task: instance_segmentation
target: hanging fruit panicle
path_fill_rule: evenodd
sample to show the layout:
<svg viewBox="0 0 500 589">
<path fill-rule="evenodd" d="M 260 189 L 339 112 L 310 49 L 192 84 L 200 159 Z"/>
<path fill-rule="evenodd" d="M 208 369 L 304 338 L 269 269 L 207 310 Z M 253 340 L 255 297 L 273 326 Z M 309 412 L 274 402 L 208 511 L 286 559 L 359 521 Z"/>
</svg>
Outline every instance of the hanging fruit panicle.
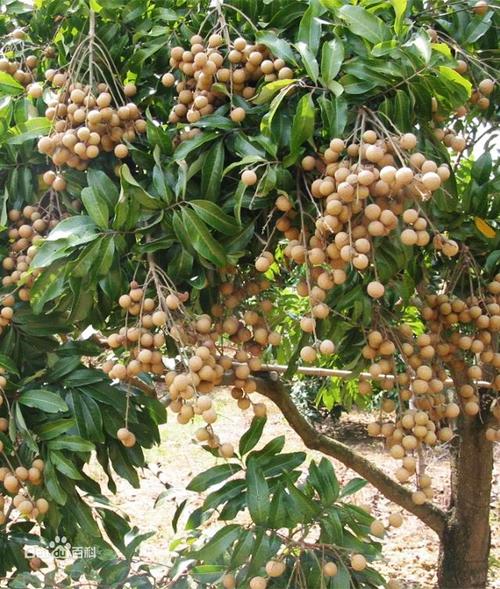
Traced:
<svg viewBox="0 0 500 589">
<path fill-rule="evenodd" d="M 170 113 L 169 122 L 174 123 L 184 122 L 195 123 L 205 116 L 213 113 L 216 108 L 228 102 L 229 98 L 234 95 L 240 96 L 247 100 L 253 98 L 256 93 L 256 88 L 260 81 L 270 82 L 279 79 L 293 79 L 293 70 L 288 67 L 283 59 L 274 59 L 266 46 L 257 43 L 253 44 L 241 37 L 231 40 L 216 32 L 205 41 L 200 35 L 194 35 L 190 40 L 190 48 L 175 46 L 170 53 L 170 65 L 173 70 L 162 77 L 163 86 L 176 88 L 177 102 Z M 231 109 L 230 117 L 235 122 L 242 122 L 246 115 L 245 109 L 240 106 Z M 178 79 L 172 72 L 179 72 L 183 75 Z"/>
</svg>

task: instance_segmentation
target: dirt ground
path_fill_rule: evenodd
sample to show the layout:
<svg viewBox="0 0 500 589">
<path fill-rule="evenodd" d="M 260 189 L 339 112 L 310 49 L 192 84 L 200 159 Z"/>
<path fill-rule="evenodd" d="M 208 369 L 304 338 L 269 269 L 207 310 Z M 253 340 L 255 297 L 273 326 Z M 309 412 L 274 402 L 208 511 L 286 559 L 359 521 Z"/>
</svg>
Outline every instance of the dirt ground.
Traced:
<svg viewBox="0 0 500 589">
<path fill-rule="evenodd" d="M 186 483 L 195 475 L 216 463 L 216 459 L 194 443 L 192 437 L 199 424 L 179 425 L 173 418 L 162 428 L 162 446 L 147 452 L 148 468 L 143 472 L 141 489 L 134 489 L 125 481 L 120 482 L 118 495 L 111 499 L 142 532 L 154 530 L 156 534 L 143 545 L 141 555 L 147 561 L 165 566 L 169 560 L 169 543 L 175 537 L 171 524 L 176 505 L 191 494 L 185 490 Z M 384 539 L 383 559 L 375 565 L 385 577 L 397 579 L 404 589 L 431 589 L 435 584 L 435 572 L 438 550 L 435 534 L 412 515 L 404 513 L 404 523 L 401 528 L 389 530 Z M 342 417 L 340 422 L 334 426 L 335 436 L 364 455 L 385 471 L 390 472 L 396 468 L 396 462 L 383 453 L 381 443 L 366 436 L 366 424 L 371 418 L 366 415 L 351 413 Z M 250 426 L 252 411 L 243 413 L 235 408 L 228 395 L 220 395 L 218 403 L 219 420 L 214 426 L 221 440 L 237 444 L 240 435 Z M 494 481 L 492 505 L 492 522 L 493 532 L 489 589 L 500 589 L 500 472 L 498 451 Z M 286 437 L 285 451 L 304 450 L 302 442 L 272 403 L 262 398 L 268 407 L 268 421 L 265 428 L 262 443 L 283 433 Z M 447 501 L 449 472 L 446 451 L 434 456 L 428 467 L 436 492 L 435 503 L 444 506 Z M 385 522 L 390 513 L 400 510 L 384 498 L 372 486 L 368 485 L 354 496 L 353 501 L 371 507 L 373 515 Z M 333 459 L 338 479 L 344 484 L 356 475 Z M 169 493 L 154 507 L 155 501 L 166 489 Z M 308 451 L 309 457 L 320 458 L 319 453 Z"/>
</svg>

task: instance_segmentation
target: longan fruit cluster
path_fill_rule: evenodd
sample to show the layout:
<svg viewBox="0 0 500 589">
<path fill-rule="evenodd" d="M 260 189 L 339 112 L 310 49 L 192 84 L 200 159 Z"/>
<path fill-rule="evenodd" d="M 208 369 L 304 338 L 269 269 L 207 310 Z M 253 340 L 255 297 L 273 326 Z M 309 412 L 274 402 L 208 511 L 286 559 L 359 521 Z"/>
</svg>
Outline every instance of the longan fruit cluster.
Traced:
<svg viewBox="0 0 500 589">
<path fill-rule="evenodd" d="M 176 88 L 177 102 L 170 113 L 169 122 L 174 124 L 181 122 L 196 123 L 204 116 L 212 114 L 217 107 L 227 102 L 227 93 L 238 95 L 248 100 L 256 94 L 256 87 L 261 79 L 269 82 L 279 79 L 293 79 L 293 72 L 282 59 L 274 59 L 267 48 L 261 44 L 252 44 L 240 37 L 231 41 L 228 47 L 222 35 L 214 33 L 206 41 L 199 35 L 191 36 L 189 49 L 179 46 L 172 48 L 170 55 L 170 65 L 173 71 L 182 72 L 183 78 L 180 82 L 170 71 L 162 77 L 163 86 Z M 246 113 L 242 107 L 235 107 L 229 115 L 234 122 L 243 122 Z M 215 84 L 223 86 L 218 88 Z"/>
<path fill-rule="evenodd" d="M 431 448 L 439 442 L 446 443 L 453 437 L 453 422 L 462 412 L 469 416 L 480 415 L 482 404 L 479 381 L 486 379 L 490 386 L 486 408 L 497 423 L 486 430 L 485 435 L 490 442 L 499 441 L 500 410 L 496 401 L 500 387 L 500 354 L 495 346 L 500 325 L 500 274 L 485 287 L 488 294 L 482 298 L 472 295 L 463 299 L 445 294 L 431 294 L 426 296 L 421 312 L 430 332 L 414 336 L 411 327 L 403 323 L 393 335 L 406 368 L 404 372 L 394 375 L 394 381 L 383 377 L 395 372 L 394 363 L 381 361 L 371 364 L 369 371 L 374 379 L 383 379 L 380 383 L 382 389 L 391 390 L 396 384 L 401 405 L 412 400 L 414 408 L 400 411 L 396 422 L 374 422 L 368 425 L 368 433 L 372 436 L 384 436 L 391 457 L 403 461 L 394 476 L 402 483 L 406 483 L 412 476 L 416 477 L 417 489 L 413 495 L 414 502 L 420 504 L 433 497 L 431 479 L 421 469 L 417 474 L 417 462 L 414 453 L 424 446 Z M 446 393 L 450 386 L 444 365 L 455 365 L 455 369 L 465 376 L 466 381 L 457 389 L 455 401 L 450 400 Z M 363 350 L 363 357 L 376 360 L 376 346 L 383 338 L 381 333 L 375 330 L 368 334 L 368 343 Z M 384 399 L 381 412 L 390 413 L 397 409 L 393 399 Z M 361 381 L 360 392 L 369 393 L 372 385 Z"/>
<path fill-rule="evenodd" d="M 310 186 L 311 196 L 322 205 L 322 213 L 317 217 L 315 233 L 306 240 L 297 225 L 297 215 L 289 198 L 282 195 L 276 200 L 276 208 L 285 214 L 276 222 L 277 229 L 283 232 L 289 241 L 284 253 L 286 257 L 296 263 L 323 268 L 326 274 L 320 273 L 325 288 L 331 288 L 346 281 L 346 269 L 350 266 L 362 272 L 371 268 L 374 256 L 373 238 L 389 236 L 401 227 L 400 216 L 407 226 L 398 235 L 405 245 L 426 246 L 431 240 L 428 223 L 418 204 L 430 198 L 451 175 L 448 167 L 427 159 L 419 152 L 408 154 L 408 150 L 414 150 L 417 142 L 415 135 L 409 133 L 397 138 L 390 137 L 380 138 L 373 130 L 363 132 L 361 143 L 353 143 L 347 146 L 342 139 L 334 138 L 321 158 L 306 156 L 302 162 L 303 171 L 322 174 Z M 383 295 L 382 285 L 378 283 L 368 287 L 369 295 L 378 298 Z M 266 263 L 259 259 L 259 266 L 266 272 Z M 406 209 L 409 202 L 414 202 L 417 206 Z M 443 243 L 449 241 L 442 235 Z M 254 171 L 246 170 L 242 174 Z"/>
<path fill-rule="evenodd" d="M 266 562 L 265 569 L 266 576 L 262 576 L 258 575 L 251 578 L 248 585 L 250 589 L 267 589 L 268 586 L 272 579 L 283 576 L 287 571 L 287 567 L 286 563 L 278 559 L 273 559 Z M 350 557 L 349 562 L 350 568 L 356 572 L 360 572 L 366 569 L 367 565 L 366 559 L 362 554 L 353 553 Z M 329 579 L 338 575 L 338 567 L 335 562 L 322 559 L 321 566 L 321 571 L 324 578 Z M 231 573 L 227 573 L 222 580 L 222 586 L 226 589 L 236 589 L 236 577 Z"/>
<path fill-rule="evenodd" d="M 107 342 L 110 348 L 116 350 L 125 361 L 107 360 L 102 368 L 110 377 L 125 380 L 144 372 L 150 372 L 158 376 L 163 375 L 170 398 L 170 410 L 177 414 L 178 423 L 187 424 L 198 414 L 207 424 L 196 432 L 197 439 L 219 449 L 221 456 L 228 458 L 235 452 L 230 444 L 222 444 L 213 431 L 212 424 L 218 419 L 212 400 L 208 395 L 221 383 L 225 372 L 232 371 L 234 378 L 231 394 L 242 411 L 252 407 L 255 415 L 263 417 L 266 413 L 265 405 L 251 402 L 250 395 L 258 389 L 251 373 L 261 371 L 262 363 L 259 357 L 267 345 L 279 345 L 282 336 L 268 327 L 265 317 L 272 309 L 272 303 L 266 299 L 248 303 L 248 297 L 257 298 L 269 287 L 269 280 L 249 280 L 238 285 L 236 280 L 220 284 L 221 302 L 212 306 L 210 315 L 187 316 L 182 307 L 189 295 L 171 292 L 162 298 L 160 307 L 155 299 L 146 297 L 146 290 L 133 281 L 129 293 L 120 296 L 119 305 L 132 317 L 137 317 L 137 325 L 123 327 L 120 331 L 109 336 Z M 165 334 L 174 339 L 179 350 L 180 358 L 176 359 L 175 369 L 167 372 L 163 359 L 162 349 L 165 343 Z M 229 340 L 228 355 L 224 354 L 223 336 Z M 125 430 L 122 434 L 125 440 L 127 434 Z"/>
<path fill-rule="evenodd" d="M 479 83 L 476 90 L 472 94 L 470 100 L 471 104 L 476 105 L 482 110 L 487 110 L 490 105 L 490 98 L 491 94 L 495 91 L 495 81 L 490 78 L 483 78 Z"/>
<path fill-rule="evenodd" d="M 4 273 L 2 280 L 2 287 L 11 287 L 14 292 L 4 295 L 0 295 L 0 305 L 3 307 L 0 312 L 0 328 L 8 324 L 13 317 L 13 307 L 17 299 L 24 301 L 29 301 L 29 290 L 41 270 L 36 269 L 30 272 L 30 264 L 36 253 L 38 244 L 43 240 L 49 230 L 56 226 L 58 220 L 50 218 L 48 214 L 38 207 L 28 205 L 21 211 L 15 209 L 9 210 L 8 217 L 10 224 L 8 230 L 9 245 L 10 249 L 8 255 L 2 259 L 2 266 Z"/>
<path fill-rule="evenodd" d="M 129 152 L 126 143 L 134 141 L 137 135 L 146 131 L 147 125 L 138 108 L 133 102 L 121 105 L 116 102 L 113 93 L 105 83 L 100 83 L 94 88 L 79 82 L 70 82 L 66 73 L 53 70 L 46 70 L 45 77 L 52 85 L 60 89 L 57 98 L 49 103 L 45 113 L 47 118 L 53 122 L 53 132 L 48 136 L 43 137 L 37 142 L 40 153 L 48 155 L 57 167 L 66 166 L 80 170 L 85 170 L 91 161 L 104 152 L 113 152 L 118 159 L 126 158 Z M 123 94 L 127 97 L 134 96 L 138 88 L 133 84 L 127 84 L 123 89 Z M 51 183 L 55 190 L 65 189 Z"/>
<path fill-rule="evenodd" d="M 36 76 L 35 70 L 38 64 L 38 58 L 34 55 L 30 55 L 23 57 L 20 61 L 14 60 L 10 60 L 6 57 L 0 57 L 0 71 L 10 74 L 14 79 L 29 90 L 31 86 L 35 82 Z"/>
<path fill-rule="evenodd" d="M 120 307 L 125 310 L 129 317 L 137 317 L 136 325 L 127 325 L 121 328 L 119 332 L 108 335 L 107 342 L 111 349 L 125 348 L 128 353 L 128 359 L 126 364 L 112 361 L 107 361 L 103 366 L 104 371 L 113 379 L 125 380 L 142 372 L 150 372 L 157 375 L 162 375 L 165 370 L 161 350 L 165 344 L 165 337 L 163 330 L 167 323 L 167 313 L 159 308 L 156 300 L 146 296 L 145 290 L 139 286 L 138 282 L 132 281 L 129 292 L 121 295 L 118 302 Z"/>
<path fill-rule="evenodd" d="M 309 298 L 310 311 L 299 323 L 304 332 L 314 334 L 314 345 L 305 347 L 301 353 L 303 361 L 315 362 L 318 353 L 331 354 L 336 350 L 332 341 L 319 342 L 315 336 L 317 320 L 326 318 L 331 311 L 325 302 L 327 292 L 346 281 L 349 266 L 360 272 L 371 271 L 376 265 L 375 238 L 390 237 L 396 232 L 404 245 L 424 247 L 431 242 L 430 227 L 420 204 L 430 198 L 450 176 L 450 168 L 427 159 L 422 153 L 415 151 L 418 139 L 410 132 L 398 137 L 385 134 L 380 136 L 373 130 L 364 131 L 359 141 L 347 145 L 341 138 L 333 138 L 321 157 L 307 156 L 301 161 L 304 173 L 318 176 L 310 182 L 310 195 L 317 203 L 318 212 L 314 235 L 304 234 L 300 217 L 290 197 L 284 194 L 278 196 L 275 203 L 276 210 L 283 214 L 276 220 L 276 229 L 283 233 L 288 242 L 283 251 L 286 260 L 306 268 L 306 280 L 299 282 L 297 289 L 298 295 Z M 458 247 L 457 243 L 438 233 L 440 241 L 434 243 L 446 255 L 457 255 Z M 264 250 L 255 261 L 255 269 L 267 273 L 274 261 L 272 253 Z M 385 287 L 378 279 L 366 283 L 368 296 L 378 299 L 384 296 Z M 259 182 L 255 170 L 247 169 L 242 172 L 241 179 L 248 187 Z"/>
<path fill-rule="evenodd" d="M 43 478 L 44 462 L 39 457 L 32 462 L 31 467 L 19 466 L 13 470 L 8 467 L 0 467 L 0 483 L 3 487 L 5 495 L 0 492 L 0 525 L 5 524 L 9 513 L 12 513 L 11 509 L 15 509 L 20 516 L 27 519 L 36 519 L 44 516 L 49 511 L 49 503 L 45 498 L 41 497 L 35 500 L 31 495 L 29 491 L 29 486 L 40 487 L 43 483 Z M 0 417 L 0 431 L 4 431 L 6 419 Z M 3 444 L 0 440 L 0 453 L 3 453 Z"/>
</svg>

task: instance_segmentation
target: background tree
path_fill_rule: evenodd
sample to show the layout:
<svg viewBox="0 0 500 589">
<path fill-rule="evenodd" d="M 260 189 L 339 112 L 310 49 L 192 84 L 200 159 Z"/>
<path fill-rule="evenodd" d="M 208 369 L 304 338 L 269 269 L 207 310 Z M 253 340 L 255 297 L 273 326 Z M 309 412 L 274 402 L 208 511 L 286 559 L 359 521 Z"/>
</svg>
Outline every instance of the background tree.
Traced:
<svg viewBox="0 0 500 589">
<path fill-rule="evenodd" d="M 134 467 L 144 463 L 139 447 L 154 443 L 162 413 L 159 402 L 148 397 L 156 380 L 164 380 L 167 402 L 181 424 L 201 418 L 197 439 L 215 454 L 231 460 L 236 450 L 218 437 L 212 393 L 230 379 L 236 408 L 256 412 L 250 436 L 258 436 L 266 408 L 250 399 L 256 390 L 272 399 L 307 445 L 343 462 L 435 531 L 440 541 L 439 587 L 486 587 L 490 539 L 489 516 L 494 441 L 498 439 L 499 352 L 498 185 L 492 153 L 497 10 L 484 2 L 346 2 L 331 0 L 214 3 L 93 1 L 90 5 L 53 0 L 34 8 L 12 1 L 2 19 L 4 56 L 0 61 L 3 254 L 2 363 L 5 371 L 2 436 L 3 483 L 9 509 L 39 515 L 38 494 L 17 493 L 23 481 L 39 482 L 7 462 L 14 449 L 25 468 L 44 469 L 43 497 L 52 503 L 41 534 L 50 537 L 62 520 L 76 533 L 95 534 L 95 524 L 77 488 L 91 496 L 100 493 L 91 481 L 77 476 L 94 446 L 102 465 L 137 483 Z M 269 586 L 313 586 L 317 577 L 328 587 L 377 586 L 382 582 L 364 561 L 377 553 L 367 535 L 382 531 L 361 513 L 343 513 L 327 461 L 322 461 L 298 489 L 294 461 L 289 479 L 256 454 L 243 461 L 247 493 L 241 495 L 241 473 L 225 484 L 232 493 L 204 506 L 208 514 L 221 505 L 225 522 L 247 506 L 257 529 L 246 535 L 236 524 L 201 548 L 181 554 L 198 583 L 232 583 L 232 575 L 253 589 Z M 288 393 L 291 380 L 304 372 L 303 362 L 328 370 L 349 369 L 356 380 L 355 400 L 368 397 L 381 408 L 380 420 L 370 425 L 369 434 L 384 437 L 388 453 L 400 463 L 392 479 L 339 441 L 316 432 Z M 439 443 L 449 447 L 453 464 L 449 507 L 437 507 L 425 462 Z M 313 545 L 290 546 L 291 534 L 276 544 L 278 523 L 269 519 L 281 501 L 286 513 L 299 513 L 304 544 L 319 530 Z M 94 339 L 109 348 L 97 364 L 117 385 L 80 358 L 96 351 L 74 340 L 90 325 L 99 332 Z M 17 541 L 10 540 L 4 570 L 22 566 L 21 547 L 33 525 L 22 523 Z M 117 547 L 127 523 L 108 510 L 100 515 Z M 233 476 L 240 462 L 197 484 L 197 490 Z M 319 397 L 330 407 L 339 390 L 324 386 Z M 321 523 L 326 506 L 339 525 Z M 264 563 L 279 551 L 279 557 L 268 571 Z M 268 453 L 280 461 L 280 442 Z M 188 576 L 181 574 L 176 586 L 188 586 Z M 255 446 L 242 444 L 237 459 Z M 261 559 L 247 563 L 251 552 Z"/>
</svg>

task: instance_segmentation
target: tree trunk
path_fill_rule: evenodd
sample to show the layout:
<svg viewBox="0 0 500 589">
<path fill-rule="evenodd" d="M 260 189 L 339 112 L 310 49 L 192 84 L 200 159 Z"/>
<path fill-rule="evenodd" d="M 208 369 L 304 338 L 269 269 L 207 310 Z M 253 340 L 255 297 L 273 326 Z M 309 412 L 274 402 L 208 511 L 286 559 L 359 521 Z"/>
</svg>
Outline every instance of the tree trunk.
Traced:
<svg viewBox="0 0 500 589">
<path fill-rule="evenodd" d="M 473 417 L 464 416 L 459 421 L 457 435 L 451 450 L 452 469 L 451 474 L 451 492 L 449 516 L 444 531 L 441 536 L 438 576 L 438 585 L 440 589 L 485 589 L 487 585 L 488 565 L 488 558 L 490 547 L 490 530 L 489 519 L 493 465 L 493 444 L 485 439 L 486 426 L 477 416 Z"/>
</svg>

